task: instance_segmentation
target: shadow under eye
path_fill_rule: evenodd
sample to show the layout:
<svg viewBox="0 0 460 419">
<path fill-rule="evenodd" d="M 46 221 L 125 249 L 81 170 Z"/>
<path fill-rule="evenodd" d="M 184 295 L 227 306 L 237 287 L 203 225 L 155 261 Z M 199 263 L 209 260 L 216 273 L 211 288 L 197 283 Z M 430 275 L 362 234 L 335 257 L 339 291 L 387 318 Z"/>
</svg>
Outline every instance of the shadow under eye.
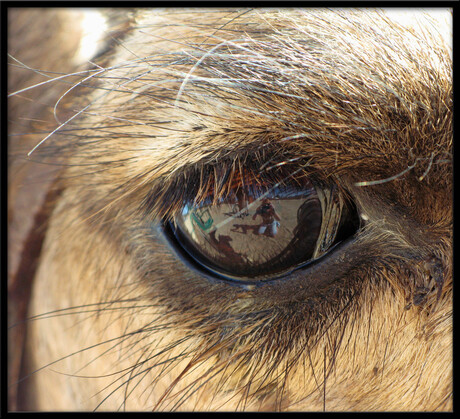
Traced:
<svg viewBox="0 0 460 419">
<path fill-rule="evenodd" d="M 173 246 L 199 270 L 217 278 L 244 284 L 257 284 L 287 276 L 297 269 L 306 267 L 334 249 L 338 243 L 355 234 L 359 227 L 359 219 L 353 205 L 341 195 L 336 185 L 317 182 L 303 176 L 295 182 L 274 185 L 266 184 L 239 185 L 227 196 L 220 198 L 216 203 L 214 197 L 210 196 L 198 204 L 186 203 L 181 213 L 175 218 L 174 223 L 166 223 L 165 228 L 172 240 Z"/>
</svg>

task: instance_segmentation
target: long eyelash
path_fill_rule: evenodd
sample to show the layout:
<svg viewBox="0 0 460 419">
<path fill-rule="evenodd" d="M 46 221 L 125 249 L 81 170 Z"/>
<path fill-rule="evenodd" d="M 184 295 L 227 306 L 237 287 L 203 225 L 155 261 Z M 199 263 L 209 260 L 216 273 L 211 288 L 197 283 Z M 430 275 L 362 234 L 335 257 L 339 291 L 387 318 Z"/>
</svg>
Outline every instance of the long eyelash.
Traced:
<svg viewBox="0 0 460 419">
<path fill-rule="evenodd" d="M 183 205 L 188 202 L 198 203 L 211 196 L 216 204 L 220 198 L 225 198 L 232 190 L 232 184 L 242 187 L 246 184 L 257 183 L 261 185 L 283 183 L 289 179 L 295 180 L 294 172 L 299 177 L 308 174 L 318 174 L 315 170 L 308 170 L 308 160 L 303 165 L 299 163 L 300 158 L 286 159 L 282 162 L 275 164 L 273 158 L 265 162 L 256 156 L 239 156 L 232 160 L 219 161 L 219 165 L 211 166 L 192 167 L 188 169 L 184 169 L 180 175 L 165 180 L 164 182 L 160 180 L 153 186 L 143 203 L 142 209 L 147 215 L 154 214 L 167 220 L 171 219 L 182 210 Z M 291 161 L 296 161 L 296 166 L 290 166 Z M 279 170 L 274 170 L 281 166 L 286 166 Z M 267 167 L 268 163 L 272 163 L 272 167 Z"/>
</svg>

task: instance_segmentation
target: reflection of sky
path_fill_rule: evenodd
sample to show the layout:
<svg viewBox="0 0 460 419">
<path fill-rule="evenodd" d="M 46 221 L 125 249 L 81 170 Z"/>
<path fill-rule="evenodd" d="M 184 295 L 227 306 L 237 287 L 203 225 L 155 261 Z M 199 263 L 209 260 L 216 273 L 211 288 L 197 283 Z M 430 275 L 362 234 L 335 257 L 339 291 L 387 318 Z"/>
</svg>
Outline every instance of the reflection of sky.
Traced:
<svg viewBox="0 0 460 419">
<path fill-rule="evenodd" d="M 253 203 L 248 205 L 249 208 L 255 205 L 257 201 L 261 201 L 262 198 L 266 197 L 271 200 L 296 199 L 306 198 L 312 194 L 316 194 L 316 189 L 312 186 L 309 188 L 306 187 L 302 188 L 298 186 L 282 185 L 279 184 L 269 189 L 252 185 L 247 188 L 245 194 L 247 198 L 252 198 Z M 194 209 L 211 206 L 213 200 L 212 196 L 208 196 L 198 205 L 185 204 L 182 210 L 182 216 L 185 217 Z M 223 204 L 235 204 L 238 202 L 234 192 L 230 196 L 219 198 L 218 201 L 218 205 Z"/>
<path fill-rule="evenodd" d="M 316 191 L 313 187 L 308 189 L 302 189 L 289 186 L 279 186 L 272 189 L 268 195 L 268 198 L 273 199 L 289 199 L 306 197 L 310 195 Z"/>
</svg>

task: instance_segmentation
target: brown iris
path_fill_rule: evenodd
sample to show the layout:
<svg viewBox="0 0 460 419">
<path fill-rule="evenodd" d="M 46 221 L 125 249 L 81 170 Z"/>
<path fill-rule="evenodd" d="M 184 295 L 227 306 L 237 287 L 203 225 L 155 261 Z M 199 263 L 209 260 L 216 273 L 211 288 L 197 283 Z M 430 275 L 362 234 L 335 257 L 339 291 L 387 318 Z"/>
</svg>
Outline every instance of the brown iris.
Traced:
<svg viewBox="0 0 460 419">
<path fill-rule="evenodd" d="M 356 231 L 357 225 L 356 217 L 350 217 L 351 212 L 349 206 L 335 184 L 315 182 L 308 177 L 304 176 L 293 181 L 287 180 L 278 183 L 242 182 L 237 181 L 226 196 L 216 200 L 212 194 L 198 204 L 186 203 L 181 214 L 176 217 L 174 224 L 175 235 L 180 244 L 192 258 L 209 271 L 233 279 L 256 281 L 282 275 L 317 259 L 326 253 L 347 234 Z M 350 228 L 350 223 L 355 225 Z"/>
</svg>

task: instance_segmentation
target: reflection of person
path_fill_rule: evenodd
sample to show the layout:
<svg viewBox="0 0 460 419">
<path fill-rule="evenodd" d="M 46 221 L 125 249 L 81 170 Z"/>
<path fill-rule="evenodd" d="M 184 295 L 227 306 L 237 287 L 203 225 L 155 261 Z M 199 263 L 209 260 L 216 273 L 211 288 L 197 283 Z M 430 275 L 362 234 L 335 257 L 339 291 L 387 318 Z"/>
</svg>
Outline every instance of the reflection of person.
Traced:
<svg viewBox="0 0 460 419">
<path fill-rule="evenodd" d="M 276 213 L 275 209 L 268 198 L 264 198 L 261 205 L 257 209 L 255 213 L 252 218 L 254 221 L 259 214 L 262 218 L 262 222 L 259 228 L 258 233 L 260 235 L 264 234 L 268 227 L 269 236 L 270 234 L 273 238 L 277 233 L 277 229 L 279 226 L 280 217 Z"/>
</svg>

